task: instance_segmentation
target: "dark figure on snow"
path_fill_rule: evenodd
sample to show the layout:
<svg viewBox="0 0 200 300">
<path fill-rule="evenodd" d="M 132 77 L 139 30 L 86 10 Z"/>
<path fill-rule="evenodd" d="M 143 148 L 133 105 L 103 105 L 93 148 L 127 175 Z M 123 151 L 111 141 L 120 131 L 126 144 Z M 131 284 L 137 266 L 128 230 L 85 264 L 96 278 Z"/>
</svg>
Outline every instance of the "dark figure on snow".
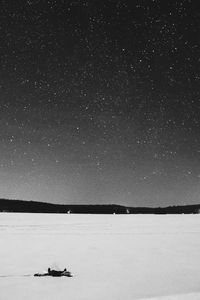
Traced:
<svg viewBox="0 0 200 300">
<path fill-rule="evenodd" d="M 66 267 L 63 271 L 54 270 L 50 270 L 52 269 L 48 268 L 48 272 L 46 273 L 38 273 L 34 274 L 34 276 L 38 276 L 38 277 L 42 276 L 46 276 L 59 277 L 64 276 L 68 277 L 72 277 L 72 276 L 71 272 L 67 271 Z"/>
</svg>

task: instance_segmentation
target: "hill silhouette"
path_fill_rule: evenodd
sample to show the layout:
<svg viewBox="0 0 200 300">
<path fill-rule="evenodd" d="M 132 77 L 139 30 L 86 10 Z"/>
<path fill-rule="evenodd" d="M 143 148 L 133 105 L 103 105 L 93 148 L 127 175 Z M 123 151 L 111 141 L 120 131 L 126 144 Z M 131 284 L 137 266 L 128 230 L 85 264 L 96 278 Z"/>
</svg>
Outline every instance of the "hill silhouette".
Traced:
<svg viewBox="0 0 200 300">
<path fill-rule="evenodd" d="M 200 204 L 192 205 L 175 206 L 161 207 L 152 208 L 148 207 L 130 207 L 119 205 L 114 204 L 98 205 L 86 205 L 60 204 L 56 204 L 41 202 L 32 201 L 18 200 L 0 199 L 0 212 L 7 212 L 30 213 L 61 213 L 65 214 L 69 213 L 80 214 L 196 214 L 200 213 Z"/>
</svg>

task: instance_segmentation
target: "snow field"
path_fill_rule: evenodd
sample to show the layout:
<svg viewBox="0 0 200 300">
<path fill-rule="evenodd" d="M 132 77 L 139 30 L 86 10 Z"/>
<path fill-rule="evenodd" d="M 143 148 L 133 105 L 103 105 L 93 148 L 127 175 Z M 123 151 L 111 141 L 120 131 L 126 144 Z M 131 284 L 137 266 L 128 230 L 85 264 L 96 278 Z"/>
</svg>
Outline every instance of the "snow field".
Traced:
<svg viewBox="0 0 200 300">
<path fill-rule="evenodd" d="M 112 300 L 131 299 L 173 300 L 177 299 L 190 300 L 200 299 L 200 215 L 67 215 L 45 214 L 13 214 L 1 213 L 0 218 L 0 255 L 1 259 L 0 270 L 0 276 L 9 276 L 0 278 L 0 299 L 5 300 L 45 299 L 58 300 L 67 298 L 71 300 L 98 300 L 107 299 Z M 20 275 L 29 275 L 46 270 L 49 267 L 61 269 L 67 268 L 74 274 L 74 278 L 55 278 L 47 277 L 39 278 L 31 276 L 25 277 Z"/>
</svg>

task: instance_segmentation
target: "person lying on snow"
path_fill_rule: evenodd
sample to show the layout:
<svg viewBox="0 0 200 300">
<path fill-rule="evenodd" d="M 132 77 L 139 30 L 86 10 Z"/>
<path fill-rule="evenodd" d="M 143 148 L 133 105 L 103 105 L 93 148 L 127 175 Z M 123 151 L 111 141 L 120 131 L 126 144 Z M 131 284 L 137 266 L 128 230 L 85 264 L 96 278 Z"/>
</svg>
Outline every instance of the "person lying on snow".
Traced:
<svg viewBox="0 0 200 300">
<path fill-rule="evenodd" d="M 50 270 L 52 269 L 48 268 L 48 272 L 46 273 L 37 273 L 33 275 L 36 276 L 46 276 L 59 277 L 63 276 L 72 277 L 71 273 L 69 271 L 68 272 L 66 268 L 62 271 L 54 270 Z"/>
</svg>

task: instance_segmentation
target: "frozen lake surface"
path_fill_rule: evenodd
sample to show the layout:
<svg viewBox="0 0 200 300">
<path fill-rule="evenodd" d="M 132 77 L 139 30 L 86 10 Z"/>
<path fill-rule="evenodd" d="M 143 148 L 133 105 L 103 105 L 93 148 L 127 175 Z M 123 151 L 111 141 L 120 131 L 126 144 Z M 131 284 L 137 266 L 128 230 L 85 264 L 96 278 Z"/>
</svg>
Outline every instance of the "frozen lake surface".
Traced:
<svg viewBox="0 0 200 300">
<path fill-rule="evenodd" d="M 0 213 L 0 300 L 45 300 L 59 300 L 63 299 L 78 300 L 110 300 L 157 299 L 170 300 L 174 299 L 193 300 L 200 299 L 200 215 L 67 215 L 45 214 L 16 214 Z M 49 267 L 63 269 L 67 267 L 75 276 L 71 278 L 63 277 L 59 278 L 45 277 L 22 276 L 44 271 Z"/>
</svg>

